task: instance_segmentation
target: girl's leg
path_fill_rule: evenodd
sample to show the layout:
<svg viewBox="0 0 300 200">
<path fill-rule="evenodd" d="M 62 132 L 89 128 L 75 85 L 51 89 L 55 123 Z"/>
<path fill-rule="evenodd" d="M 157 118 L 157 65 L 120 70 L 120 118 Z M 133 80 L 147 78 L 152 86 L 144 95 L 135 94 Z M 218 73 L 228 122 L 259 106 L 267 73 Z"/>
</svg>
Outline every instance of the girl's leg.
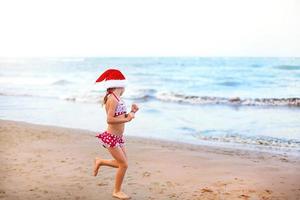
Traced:
<svg viewBox="0 0 300 200">
<path fill-rule="evenodd" d="M 127 161 L 128 161 L 127 156 L 125 145 L 121 146 L 121 148 L 125 156 Z"/>
<path fill-rule="evenodd" d="M 97 156 L 94 160 L 94 176 L 97 176 L 100 166 L 108 166 L 116 168 L 120 167 L 119 166 L 118 162 L 114 159 L 102 159 L 98 157 Z"/>
<path fill-rule="evenodd" d="M 112 167 L 117 168 L 119 167 L 118 162 L 114 159 L 102 159 L 98 157 L 96 157 L 95 160 L 96 164 L 100 166 L 108 166 Z"/>
<path fill-rule="evenodd" d="M 97 176 L 99 169 L 102 166 L 108 166 L 116 168 L 120 167 L 119 166 L 118 162 L 114 159 L 102 159 L 98 157 L 96 157 L 94 161 L 94 176 Z M 121 148 L 126 158 L 127 161 L 127 158 L 126 149 L 124 145 L 122 146 L 121 147 Z"/>
<path fill-rule="evenodd" d="M 123 192 L 121 191 L 121 187 L 128 165 L 126 157 L 122 149 L 119 147 L 111 148 L 113 147 L 108 147 L 109 152 L 110 152 L 113 157 L 117 162 L 119 166 L 116 175 L 115 186 L 113 194 L 113 196 L 120 198 L 131 198 Z"/>
</svg>

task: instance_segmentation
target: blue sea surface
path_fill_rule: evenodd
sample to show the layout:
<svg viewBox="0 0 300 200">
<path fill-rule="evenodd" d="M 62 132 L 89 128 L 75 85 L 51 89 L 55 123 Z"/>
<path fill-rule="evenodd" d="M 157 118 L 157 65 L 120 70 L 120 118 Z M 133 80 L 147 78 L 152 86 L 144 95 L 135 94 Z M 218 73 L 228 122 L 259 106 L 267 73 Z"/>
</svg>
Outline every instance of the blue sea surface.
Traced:
<svg viewBox="0 0 300 200">
<path fill-rule="evenodd" d="M 122 71 L 129 82 L 123 97 L 128 107 L 133 103 L 139 104 L 140 110 L 133 122 L 127 124 L 125 134 L 150 138 L 155 138 L 200 144 L 250 146 L 255 148 L 266 147 L 281 149 L 291 149 L 300 153 L 300 58 L 238 58 L 216 57 L 162 57 L 144 58 L 140 57 L 120 58 L 0 58 L 0 118 L 14 120 L 76 128 L 86 129 L 98 132 L 106 129 L 105 113 L 101 103 L 105 91 L 100 83 L 95 84 L 95 81 L 103 71 L 109 68 L 116 68 Z"/>
</svg>

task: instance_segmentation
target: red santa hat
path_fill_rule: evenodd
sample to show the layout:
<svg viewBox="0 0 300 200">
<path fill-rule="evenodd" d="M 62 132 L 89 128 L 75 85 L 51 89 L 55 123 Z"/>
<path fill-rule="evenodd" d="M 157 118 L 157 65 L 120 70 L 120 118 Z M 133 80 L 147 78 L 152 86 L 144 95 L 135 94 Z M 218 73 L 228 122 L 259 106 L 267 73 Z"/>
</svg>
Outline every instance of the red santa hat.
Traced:
<svg viewBox="0 0 300 200">
<path fill-rule="evenodd" d="M 107 90 L 107 88 L 122 87 L 126 87 L 127 83 L 127 81 L 124 75 L 119 70 L 115 69 L 109 69 L 107 70 L 101 74 L 99 78 L 95 81 L 95 83 L 104 81 L 104 86 Z"/>
</svg>

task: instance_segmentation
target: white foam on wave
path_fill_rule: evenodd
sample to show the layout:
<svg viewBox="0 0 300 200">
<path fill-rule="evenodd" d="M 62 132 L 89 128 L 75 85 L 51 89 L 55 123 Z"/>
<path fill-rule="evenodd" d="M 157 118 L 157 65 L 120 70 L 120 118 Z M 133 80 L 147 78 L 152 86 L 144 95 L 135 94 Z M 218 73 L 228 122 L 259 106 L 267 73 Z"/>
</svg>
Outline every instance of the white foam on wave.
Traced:
<svg viewBox="0 0 300 200">
<path fill-rule="evenodd" d="M 0 82 L 0 84 L 4 84 L 21 85 L 47 85 L 51 84 L 56 81 L 55 80 L 54 78 L 40 77 L 31 77 L 11 76 L 7 76 L 5 77 L 1 77 Z"/>
<path fill-rule="evenodd" d="M 50 84 L 54 85 L 63 85 L 72 84 L 72 82 L 64 79 L 60 79 L 60 80 L 55 81 Z"/>
<path fill-rule="evenodd" d="M 234 135 L 224 135 L 226 136 L 212 135 L 209 136 L 205 135 L 198 135 L 195 137 L 202 140 L 215 141 L 219 142 L 236 143 L 243 144 L 258 145 L 274 147 L 278 147 L 295 148 L 300 150 L 300 142 L 299 140 L 291 139 L 291 140 L 275 138 L 274 137 L 258 136 L 252 136 L 240 135 L 236 134 Z"/>
<path fill-rule="evenodd" d="M 168 93 L 163 92 L 156 95 L 156 98 L 162 101 L 168 101 L 181 103 L 200 104 L 218 104 L 237 105 L 258 106 L 300 106 L 300 98 L 296 97 L 292 98 L 247 98 L 243 99 L 239 97 L 225 97 L 203 96 L 198 96 L 178 94 L 170 92 Z"/>
</svg>

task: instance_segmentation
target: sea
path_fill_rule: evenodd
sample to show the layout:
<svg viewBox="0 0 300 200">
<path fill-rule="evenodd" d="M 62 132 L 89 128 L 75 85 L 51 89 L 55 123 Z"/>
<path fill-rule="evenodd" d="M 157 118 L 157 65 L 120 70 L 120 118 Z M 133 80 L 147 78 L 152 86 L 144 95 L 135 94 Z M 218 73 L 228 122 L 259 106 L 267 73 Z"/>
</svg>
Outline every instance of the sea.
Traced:
<svg viewBox="0 0 300 200">
<path fill-rule="evenodd" d="M 282 152 L 300 155 L 300 58 L 254 57 L 47 57 L 25 58 L 2 58 L 0 60 L 0 119 L 23 121 L 33 123 L 83 129 L 99 132 L 103 131 L 107 128 L 105 111 L 101 104 L 105 91 L 102 84 L 94 82 L 105 70 L 112 68 L 121 70 L 129 82 L 122 97 L 126 103 L 129 111 L 132 103 L 136 103 L 140 108 L 134 120 L 126 125 L 125 135 L 181 142 L 190 144 L 219 146 L 231 148 L 246 148 L 261 151 L 269 151 Z"/>
</svg>

